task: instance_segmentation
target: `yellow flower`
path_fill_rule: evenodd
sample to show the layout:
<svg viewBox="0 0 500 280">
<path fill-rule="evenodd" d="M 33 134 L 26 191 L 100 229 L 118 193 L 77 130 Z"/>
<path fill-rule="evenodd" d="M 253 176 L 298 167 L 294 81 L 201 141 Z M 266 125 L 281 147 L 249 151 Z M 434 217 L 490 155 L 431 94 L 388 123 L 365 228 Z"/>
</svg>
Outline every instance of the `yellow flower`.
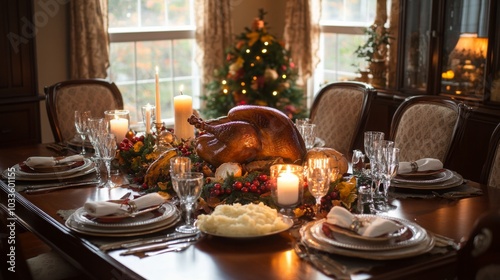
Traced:
<svg viewBox="0 0 500 280">
<path fill-rule="evenodd" d="M 259 35 L 260 36 L 258 32 L 251 32 L 246 35 L 246 36 L 249 40 L 248 45 L 251 46 L 259 39 Z"/>
<path fill-rule="evenodd" d="M 150 154 L 146 154 L 145 159 L 149 161 L 150 160 L 154 160 L 156 157 L 155 153 L 148 153 Z"/>
<path fill-rule="evenodd" d="M 350 209 L 352 203 L 356 200 L 357 196 L 356 191 L 356 178 L 354 177 L 348 181 L 344 182 L 340 182 L 336 187 L 337 188 L 339 192 L 340 200 L 346 207 Z"/>
<path fill-rule="evenodd" d="M 260 40 L 263 42 L 270 42 L 274 41 L 274 37 L 271 35 L 266 35 L 262 36 Z"/>
<path fill-rule="evenodd" d="M 134 152 L 138 153 L 144 145 L 142 141 L 139 141 L 135 143 L 133 147 L 134 148 Z"/>
</svg>

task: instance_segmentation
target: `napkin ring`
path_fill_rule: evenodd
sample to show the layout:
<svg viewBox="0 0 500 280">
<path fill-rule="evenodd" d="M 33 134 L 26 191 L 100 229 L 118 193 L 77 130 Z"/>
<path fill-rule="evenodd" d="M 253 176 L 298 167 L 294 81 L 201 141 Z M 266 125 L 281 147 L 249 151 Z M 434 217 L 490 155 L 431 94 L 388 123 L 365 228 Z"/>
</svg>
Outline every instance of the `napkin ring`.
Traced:
<svg viewBox="0 0 500 280">
<path fill-rule="evenodd" d="M 138 210 L 137 207 L 136 203 L 134 201 L 130 201 L 128 202 L 129 210 L 128 208 L 129 213 L 133 213 L 137 211 Z"/>
<path fill-rule="evenodd" d="M 350 229 L 355 232 L 358 232 L 359 228 L 362 226 L 362 222 L 357 218 L 354 218 L 350 226 Z"/>
<path fill-rule="evenodd" d="M 417 172 L 418 170 L 418 165 L 416 161 L 411 161 L 413 162 L 410 162 L 412 172 Z"/>
</svg>

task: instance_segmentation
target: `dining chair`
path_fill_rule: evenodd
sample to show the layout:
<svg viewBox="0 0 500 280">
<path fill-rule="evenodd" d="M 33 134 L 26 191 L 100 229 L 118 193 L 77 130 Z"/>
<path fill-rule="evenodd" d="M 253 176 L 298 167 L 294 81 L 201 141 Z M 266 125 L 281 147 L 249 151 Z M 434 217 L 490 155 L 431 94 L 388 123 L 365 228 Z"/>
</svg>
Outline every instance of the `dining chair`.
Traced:
<svg viewBox="0 0 500 280">
<path fill-rule="evenodd" d="M 475 222 L 474 227 L 471 233 L 464 244 L 458 252 L 457 271 L 457 279 L 500 279 L 500 207 L 487 212 L 479 217 Z"/>
<path fill-rule="evenodd" d="M 361 148 L 363 133 L 371 103 L 376 94 L 375 90 L 371 85 L 360 82 L 349 81 L 347 82 L 333 82 L 323 87 L 317 94 L 314 100 L 311 108 L 310 117 L 311 122 L 316 125 L 316 136 L 324 140 L 326 147 L 333 148 L 345 155 L 350 155 L 355 147 Z"/>
<path fill-rule="evenodd" d="M 74 112 L 78 110 L 84 111 L 91 111 L 92 117 L 104 117 L 104 111 L 115 109 L 123 109 L 123 98 L 117 86 L 112 82 L 101 79 L 83 79 L 79 80 L 71 80 L 60 82 L 44 88 L 46 100 L 46 107 L 49 120 L 55 141 L 60 142 L 69 141 L 75 136 L 76 130 L 74 124 Z"/>
<path fill-rule="evenodd" d="M 462 136 L 465 122 L 471 109 L 467 105 L 442 96 L 424 96 L 423 95 L 409 97 L 400 104 L 393 116 L 391 124 L 389 140 L 395 141 L 395 146 L 400 149 L 400 161 L 414 161 L 423 158 L 433 158 L 441 160 L 445 166 L 449 165 L 451 156 L 451 151 L 455 150 Z"/>
<path fill-rule="evenodd" d="M 482 184 L 486 184 L 491 187 L 500 188 L 500 122 L 494 130 L 491 136 L 489 143 L 488 150 L 485 161 L 482 171 L 480 180 Z"/>
<path fill-rule="evenodd" d="M 10 212 L 4 204 L 0 204 L 0 251 L 1 255 L 0 259 L 3 263 L 0 275 L 0 279 L 39 280 L 51 279 L 68 280 L 88 279 L 87 277 L 66 261 L 58 254 L 53 251 L 44 252 L 28 258 L 24 252 L 26 243 L 22 242 L 33 236 L 27 236 L 24 238 L 21 236 L 30 233 L 24 230 L 16 223 L 15 228 L 11 226 L 12 221 Z M 6 270 L 14 265 L 15 272 Z M 11 256 L 14 256 L 12 264 L 10 262 Z M 13 253 L 11 250 L 12 246 L 14 248 Z M 14 244 L 12 240 L 16 240 Z"/>
</svg>

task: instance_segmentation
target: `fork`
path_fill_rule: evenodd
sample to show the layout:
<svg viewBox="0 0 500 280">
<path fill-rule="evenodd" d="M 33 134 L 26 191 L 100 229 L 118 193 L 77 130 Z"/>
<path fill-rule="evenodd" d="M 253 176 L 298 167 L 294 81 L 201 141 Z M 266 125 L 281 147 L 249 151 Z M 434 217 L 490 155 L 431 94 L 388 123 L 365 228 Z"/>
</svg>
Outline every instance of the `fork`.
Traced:
<svg viewBox="0 0 500 280">
<path fill-rule="evenodd" d="M 185 250 L 193 244 L 194 244 L 193 242 L 189 242 L 184 244 L 183 244 L 180 246 L 172 247 L 156 251 L 151 252 L 147 252 L 146 251 L 145 256 L 152 256 L 161 254 L 169 252 L 180 252 Z"/>
<path fill-rule="evenodd" d="M 301 242 L 295 242 L 294 249 L 296 253 L 300 258 L 309 262 L 324 273 L 325 275 L 334 277 L 337 279 L 350 279 L 350 276 L 347 270 L 347 267 L 321 253 L 311 253 L 309 249 L 306 245 Z"/>
</svg>

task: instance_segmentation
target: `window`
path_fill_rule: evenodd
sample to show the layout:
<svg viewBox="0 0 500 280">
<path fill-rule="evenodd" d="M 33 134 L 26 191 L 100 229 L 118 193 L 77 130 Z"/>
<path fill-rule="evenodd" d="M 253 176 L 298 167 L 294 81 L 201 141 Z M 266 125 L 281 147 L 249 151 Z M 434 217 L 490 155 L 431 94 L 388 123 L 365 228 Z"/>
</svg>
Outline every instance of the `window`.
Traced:
<svg viewBox="0 0 500 280">
<path fill-rule="evenodd" d="M 194 37 L 193 4 L 191 0 L 109 0 L 108 9 L 110 42 L 110 58 L 109 79 L 117 84 L 123 96 L 125 108 L 130 111 L 131 124 L 142 123 L 141 107 L 147 104 L 155 105 L 155 67 L 158 66 L 159 70 L 162 118 L 167 124 L 173 123 L 173 98 L 183 87 L 183 93 L 193 96 L 193 106 L 198 109 L 199 103 L 200 82 L 198 68 L 195 64 L 196 44 Z"/>
<path fill-rule="evenodd" d="M 322 0 L 322 17 L 320 23 L 321 27 L 320 48 L 320 57 L 321 61 L 316 69 L 314 77 L 313 92 L 317 93 L 324 84 L 336 81 L 353 80 L 358 76 L 358 70 L 366 67 L 363 60 L 359 58 L 354 54 L 354 50 L 365 42 L 366 36 L 364 33 L 365 28 L 373 24 L 375 17 L 377 0 Z"/>
</svg>

